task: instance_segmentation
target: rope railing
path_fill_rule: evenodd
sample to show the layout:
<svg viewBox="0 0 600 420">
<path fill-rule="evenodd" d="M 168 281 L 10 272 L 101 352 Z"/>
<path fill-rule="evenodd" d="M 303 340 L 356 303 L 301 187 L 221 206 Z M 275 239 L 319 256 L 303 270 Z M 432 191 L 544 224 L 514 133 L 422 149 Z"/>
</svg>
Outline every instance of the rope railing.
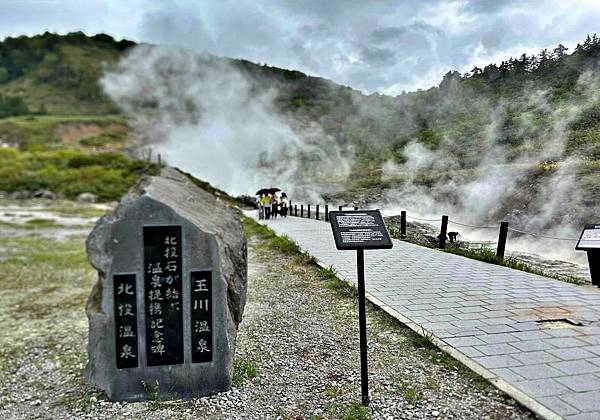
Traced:
<svg viewBox="0 0 600 420">
<path fill-rule="evenodd" d="M 528 235 L 535 237 L 549 239 L 567 241 L 578 241 L 578 238 L 566 238 L 556 237 L 544 235 L 537 234 L 521 230 L 510 227 L 508 227 L 508 230 L 523 234 Z"/>
<path fill-rule="evenodd" d="M 407 219 L 408 218 L 421 221 L 436 222 L 440 222 L 443 220 L 441 219 L 427 219 L 419 218 L 412 216 L 407 215 Z"/>
<path fill-rule="evenodd" d="M 449 223 L 452 223 L 461 226 L 479 229 L 498 229 L 498 225 L 494 226 L 478 226 L 467 224 L 462 223 L 454 221 L 449 219 Z"/>
<path fill-rule="evenodd" d="M 528 235 L 533 237 L 554 240 L 577 242 L 578 238 L 572 238 L 558 237 L 530 232 L 507 226 L 507 230 L 524 235 Z M 496 225 L 482 226 L 459 222 L 454 220 L 447 219 L 447 222 L 460 226 L 476 229 L 498 229 L 501 224 L 500 222 Z M 405 214 L 405 218 L 426 222 L 443 222 L 443 219 L 429 219 L 412 216 Z M 293 208 L 291 208 L 290 215 L 292 216 L 296 215 Z M 299 216 L 304 218 L 304 212 L 302 208 Z M 383 214 L 384 217 L 393 217 L 389 215 Z M 329 221 L 324 217 L 319 220 Z"/>
</svg>

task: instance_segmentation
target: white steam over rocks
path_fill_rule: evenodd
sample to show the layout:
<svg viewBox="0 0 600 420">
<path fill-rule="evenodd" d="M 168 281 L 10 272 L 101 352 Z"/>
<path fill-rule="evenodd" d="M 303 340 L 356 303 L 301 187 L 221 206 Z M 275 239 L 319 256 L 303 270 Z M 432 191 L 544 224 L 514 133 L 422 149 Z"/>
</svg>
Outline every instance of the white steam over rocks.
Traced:
<svg viewBox="0 0 600 420">
<path fill-rule="evenodd" d="M 573 90 L 580 94 L 559 102 L 552 99 L 550 91 L 534 90 L 520 92 L 518 100 L 526 106 L 519 107 L 502 100 L 495 104 L 475 91 L 470 99 L 475 102 L 485 125 L 482 135 L 477 141 L 446 135 L 433 150 L 424 146 L 415 139 L 404 148 L 404 163 L 391 160 L 383 164 L 382 179 L 391 183 L 396 187 L 387 190 L 384 206 L 387 214 L 399 214 L 400 210 L 407 210 L 416 216 L 438 218 L 443 214 L 449 214 L 451 219 L 477 225 L 490 225 L 503 218 L 510 221 L 512 227 L 556 237 L 578 237 L 583 220 L 590 221 L 599 214 L 600 204 L 586 200 L 586 192 L 579 177 L 586 165 L 585 150 L 569 155 L 566 150 L 572 124 L 600 102 L 600 75 L 588 70 L 582 74 Z M 510 240 L 513 249 L 541 252 L 546 255 L 574 260 L 573 243 L 523 237 Z M 465 99 L 451 87 L 442 107 L 460 108 Z M 458 227 L 462 232 L 477 240 L 494 240 L 498 231 L 471 231 Z M 521 143 L 515 146 L 507 138 L 505 123 L 509 115 L 514 138 L 521 139 Z M 520 203 L 520 208 L 506 207 L 508 203 Z M 459 164 L 469 160 L 468 168 Z M 499 209 L 504 211 L 504 217 L 499 216 Z"/>
<path fill-rule="evenodd" d="M 170 164 L 181 168 L 233 194 L 253 194 L 258 187 L 280 186 L 295 199 L 317 199 L 322 191 L 308 181 L 309 175 L 326 179 L 330 177 L 343 180 L 350 169 L 345 160 L 340 157 L 338 148 L 316 123 L 294 121 L 277 111 L 275 101 L 278 93 L 276 87 L 261 85 L 229 61 L 205 55 L 200 55 L 175 47 L 140 45 L 124 57 L 116 70 L 108 73 L 100 80 L 105 92 L 127 113 L 133 116 L 132 126 L 141 142 L 166 158 Z"/>
</svg>

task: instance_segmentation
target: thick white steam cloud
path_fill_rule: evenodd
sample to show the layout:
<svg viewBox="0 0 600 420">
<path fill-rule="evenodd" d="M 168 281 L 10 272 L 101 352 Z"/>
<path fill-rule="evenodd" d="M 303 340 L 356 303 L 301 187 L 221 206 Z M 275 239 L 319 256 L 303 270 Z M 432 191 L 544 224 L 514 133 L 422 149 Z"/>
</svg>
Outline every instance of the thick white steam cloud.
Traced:
<svg viewBox="0 0 600 420">
<path fill-rule="evenodd" d="M 592 216 L 599 206 L 588 208 L 584 202 L 586 194 L 578 181 L 578 169 L 586 164 L 585 151 L 563 159 L 572 124 L 585 112 L 598 105 L 600 98 L 600 75 L 589 71 L 581 75 L 575 88 L 582 93 L 575 98 L 558 103 L 552 102 L 549 91 L 524 90 L 518 100 L 526 104 L 526 111 L 520 112 L 515 123 L 516 136 L 524 140 L 519 147 L 505 143 L 500 129 L 512 104 L 502 101 L 493 104 L 474 93 L 473 98 L 483 115 L 487 115 L 483 139 L 476 145 L 477 153 L 474 165 L 467 169 L 459 169 L 459 159 L 456 155 L 457 146 L 466 141 L 462 138 L 445 137 L 433 151 L 414 140 L 404 148 L 404 163 L 389 161 L 384 165 L 382 178 L 387 181 L 407 180 L 397 188 L 388 190 L 382 207 L 390 214 L 398 214 L 400 210 L 407 210 L 417 217 L 439 218 L 441 214 L 448 214 L 450 219 L 479 226 L 492 224 L 503 219 L 510 221 L 512 227 L 548 236 L 563 238 L 577 238 L 581 230 L 581 215 Z M 509 239 L 509 245 L 512 249 L 539 253 L 548 256 L 580 262 L 585 262 L 585 254 L 574 252 L 574 242 L 550 240 L 528 236 Z M 450 229 L 458 230 L 474 240 L 496 240 L 497 230 L 473 230 L 456 225 Z M 504 215 L 498 215 L 498 210 L 508 202 L 525 203 L 526 207 L 507 209 Z M 461 99 L 453 98 L 450 91 L 448 104 L 460 106 Z M 417 182 L 422 175 L 432 177 L 431 183 Z M 544 115 L 545 124 L 539 124 L 539 115 Z M 469 147 L 462 146 L 462 152 Z"/>
<path fill-rule="evenodd" d="M 274 102 L 278 93 L 275 87 L 259 86 L 229 61 L 209 56 L 203 56 L 175 47 L 141 45 L 136 47 L 121 60 L 117 69 L 106 74 L 100 82 L 111 99 L 133 118 L 131 123 L 139 140 L 164 157 L 170 164 L 181 168 L 234 195 L 253 195 L 258 188 L 276 186 L 281 188 L 295 199 L 317 199 L 326 187 L 318 188 L 308 181 L 309 176 L 335 177 L 344 178 L 350 169 L 339 156 L 339 150 L 318 125 L 295 121 L 278 111 Z"/>
</svg>

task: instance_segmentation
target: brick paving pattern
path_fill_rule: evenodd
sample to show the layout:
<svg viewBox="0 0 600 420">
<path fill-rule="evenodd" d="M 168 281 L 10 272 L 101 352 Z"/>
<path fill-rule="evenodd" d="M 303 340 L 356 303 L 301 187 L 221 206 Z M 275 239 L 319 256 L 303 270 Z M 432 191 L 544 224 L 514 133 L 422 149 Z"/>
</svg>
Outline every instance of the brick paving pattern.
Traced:
<svg viewBox="0 0 600 420">
<path fill-rule="evenodd" d="M 600 290 L 591 286 L 577 286 L 527 273 L 466 258 L 400 241 L 394 239 L 394 249 L 365 251 L 365 275 L 367 292 L 378 300 L 378 304 L 391 308 L 413 323 L 422 327 L 488 372 L 491 379 L 499 378 L 560 417 L 568 419 L 600 419 Z M 329 224 L 320 221 L 289 217 L 285 219 L 263 221 L 279 235 L 286 234 L 317 259 L 322 266 L 334 266 L 341 278 L 356 283 L 356 253 L 352 251 L 337 251 Z M 563 328 L 553 328 L 543 321 L 566 319 L 583 325 Z"/>
</svg>

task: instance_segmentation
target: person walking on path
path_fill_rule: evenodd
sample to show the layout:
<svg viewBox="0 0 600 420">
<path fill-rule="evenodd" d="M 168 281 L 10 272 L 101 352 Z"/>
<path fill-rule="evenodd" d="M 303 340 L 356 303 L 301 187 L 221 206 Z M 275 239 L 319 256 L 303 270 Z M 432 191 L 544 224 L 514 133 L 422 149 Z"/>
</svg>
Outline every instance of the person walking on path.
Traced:
<svg viewBox="0 0 600 420">
<path fill-rule="evenodd" d="M 278 205 L 279 207 L 279 200 L 276 193 L 273 193 L 272 197 L 271 198 L 271 211 L 274 219 L 276 219 L 279 212 Z"/>
<path fill-rule="evenodd" d="M 261 201 L 262 201 L 264 212 L 264 219 L 270 219 L 271 211 L 271 198 L 270 194 L 265 194 Z"/>
<path fill-rule="evenodd" d="M 287 216 L 289 205 L 289 201 L 287 197 L 286 193 L 282 193 L 280 203 L 281 213 L 282 217 L 288 218 L 287 217 Z"/>
<path fill-rule="evenodd" d="M 258 216 L 259 220 L 263 220 L 264 218 L 264 207 L 262 203 L 263 195 L 259 195 L 261 196 L 257 196 L 256 202 L 258 210 Z"/>
</svg>

